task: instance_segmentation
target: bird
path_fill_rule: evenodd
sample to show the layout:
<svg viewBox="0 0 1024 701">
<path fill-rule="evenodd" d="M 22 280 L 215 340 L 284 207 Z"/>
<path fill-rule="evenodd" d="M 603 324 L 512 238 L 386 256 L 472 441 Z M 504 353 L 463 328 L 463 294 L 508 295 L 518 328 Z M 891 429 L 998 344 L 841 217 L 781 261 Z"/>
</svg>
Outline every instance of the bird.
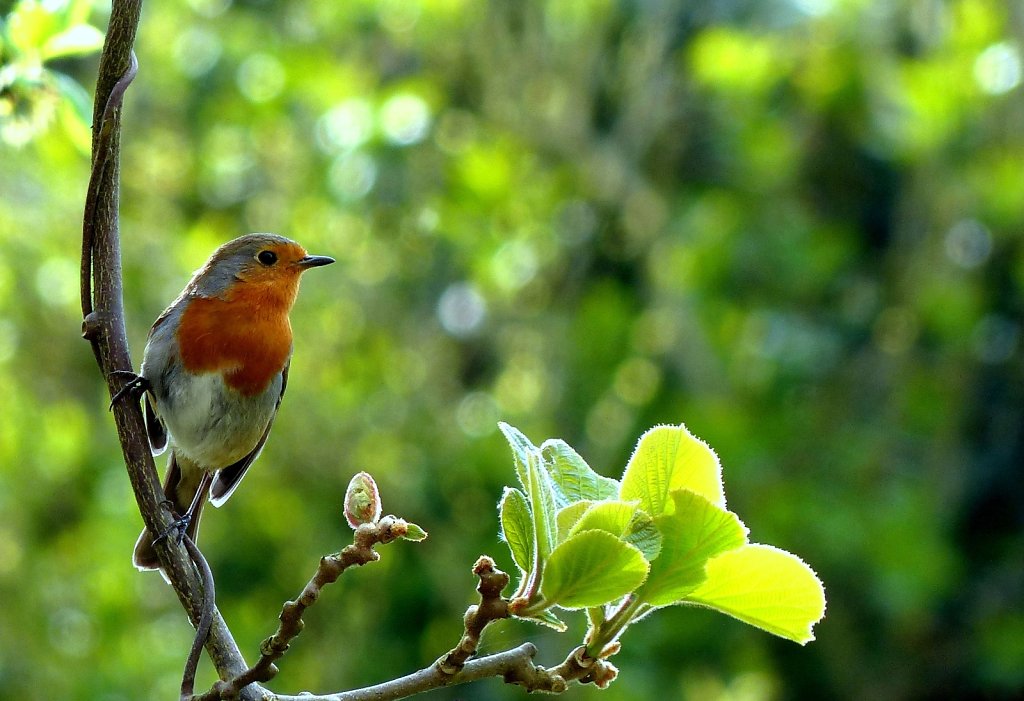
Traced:
<svg viewBox="0 0 1024 701">
<path fill-rule="evenodd" d="M 286 389 L 293 342 L 289 313 L 296 299 L 302 272 L 336 262 L 329 256 L 310 255 L 297 242 L 269 232 L 243 235 L 219 247 L 154 323 L 148 337 L 139 374 L 120 391 L 134 390 L 144 397 L 146 433 L 154 456 L 170 448 L 163 488 L 167 503 L 179 518 L 167 533 L 155 535 L 145 528 L 134 545 L 133 565 L 141 571 L 161 568 L 153 543 L 177 529 L 179 540 L 186 535 L 195 543 L 203 507 L 207 500 L 219 507 L 229 498 L 264 447 Z"/>
</svg>

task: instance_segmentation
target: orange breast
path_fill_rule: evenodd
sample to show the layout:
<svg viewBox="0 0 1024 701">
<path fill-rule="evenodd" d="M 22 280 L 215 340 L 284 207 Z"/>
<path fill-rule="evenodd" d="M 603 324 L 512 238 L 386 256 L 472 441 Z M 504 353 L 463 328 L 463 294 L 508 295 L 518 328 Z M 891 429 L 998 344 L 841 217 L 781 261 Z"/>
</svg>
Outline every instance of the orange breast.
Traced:
<svg viewBox="0 0 1024 701">
<path fill-rule="evenodd" d="M 183 364 L 186 370 L 196 373 L 222 372 L 227 385 L 246 396 L 254 396 L 266 390 L 273 377 L 283 369 L 291 353 L 292 333 L 288 315 L 295 293 L 262 285 L 238 285 L 235 292 L 226 298 L 194 298 L 182 315 L 177 335 Z"/>
</svg>

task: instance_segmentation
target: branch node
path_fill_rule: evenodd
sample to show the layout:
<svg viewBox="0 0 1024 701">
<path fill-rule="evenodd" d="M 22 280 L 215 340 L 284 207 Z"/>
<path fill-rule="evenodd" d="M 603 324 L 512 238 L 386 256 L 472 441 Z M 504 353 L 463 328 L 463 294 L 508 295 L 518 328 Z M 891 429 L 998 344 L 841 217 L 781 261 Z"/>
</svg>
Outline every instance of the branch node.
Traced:
<svg viewBox="0 0 1024 701">
<path fill-rule="evenodd" d="M 82 324 L 82 338 L 91 342 L 98 339 L 108 320 L 108 315 L 98 311 L 94 310 L 84 317 Z"/>
</svg>

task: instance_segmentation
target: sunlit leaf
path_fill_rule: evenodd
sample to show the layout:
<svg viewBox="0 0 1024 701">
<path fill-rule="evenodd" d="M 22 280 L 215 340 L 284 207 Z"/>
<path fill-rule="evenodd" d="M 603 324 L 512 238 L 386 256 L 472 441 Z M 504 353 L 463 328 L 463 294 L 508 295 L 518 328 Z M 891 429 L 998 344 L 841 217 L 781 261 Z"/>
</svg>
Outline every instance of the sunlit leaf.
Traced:
<svg viewBox="0 0 1024 701">
<path fill-rule="evenodd" d="M 642 509 L 654 517 L 671 512 L 673 506 L 670 491 L 684 489 L 702 495 L 713 504 L 725 508 L 725 499 L 720 466 L 717 456 L 707 444 L 690 434 L 684 426 L 659 426 L 649 430 L 641 437 L 628 463 L 623 477 L 620 498 L 625 501 L 639 500 Z"/>
<path fill-rule="evenodd" d="M 559 510 L 556 517 L 556 521 L 558 534 L 558 542 L 564 541 L 568 536 L 573 527 L 583 515 L 596 502 L 590 501 L 578 501 Z"/>
<path fill-rule="evenodd" d="M 541 585 L 541 593 L 550 604 L 571 609 L 598 606 L 612 601 L 636 589 L 646 577 L 649 565 L 639 550 L 607 532 L 596 530 L 589 530 L 577 534 L 559 545 L 551 554 L 545 568 Z"/>
<path fill-rule="evenodd" d="M 602 476 L 595 472 L 577 452 L 562 439 L 550 439 L 541 444 L 541 451 L 547 469 L 552 479 L 569 503 L 582 500 L 592 500 L 597 501 L 616 497 L 620 488 L 617 480 Z"/>
<path fill-rule="evenodd" d="M 811 568 L 795 555 L 768 545 L 752 544 L 717 555 L 706 564 L 707 579 L 685 597 L 686 601 L 710 607 L 776 635 L 804 644 L 814 639 L 812 627 L 823 618 L 825 611 L 825 597 L 823 585 Z"/>
<path fill-rule="evenodd" d="M 585 530 L 593 529 L 606 531 L 617 537 L 623 537 L 637 509 L 635 503 L 631 503 L 619 501 L 602 501 L 593 503 L 575 524 L 569 533 L 569 537 Z"/>
<path fill-rule="evenodd" d="M 636 509 L 623 537 L 624 542 L 628 543 L 639 549 L 648 561 L 652 561 L 659 556 L 663 542 L 663 537 L 653 518 L 641 510 Z"/>
<path fill-rule="evenodd" d="M 527 468 L 532 456 L 539 456 L 539 450 L 524 434 L 514 427 L 504 422 L 499 422 L 499 427 L 513 451 L 516 473 L 524 489 L 529 490 L 529 478 L 527 474 Z"/>
<path fill-rule="evenodd" d="M 534 545 L 534 531 L 532 518 L 526 496 L 518 489 L 506 487 L 499 503 L 499 511 L 503 538 L 508 545 L 515 564 L 524 574 L 530 572 L 533 567 Z"/>
<path fill-rule="evenodd" d="M 638 595 L 641 600 L 653 606 L 663 606 L 675 603 L 694 590 L 705 578 L 705 565 L 711 557 L 746 544 L 747 529 L 734 514 L 712 503 L 700 495 L 685 490 L 673 492 L 674 512 L 653 519 L 663 537 L 660 554 L 651 564 L 650 575 Z"/>
<path fill-rule="evenodd" d="M 533 520 L 536 546 L 536 558 L 543 563 L 557 543 L 557 503 L 554 489 L 547 472 L 542 466 L 539 452 L 533 455 L 527 467 L 528 483 L 527 495 Z"/>
</svg>

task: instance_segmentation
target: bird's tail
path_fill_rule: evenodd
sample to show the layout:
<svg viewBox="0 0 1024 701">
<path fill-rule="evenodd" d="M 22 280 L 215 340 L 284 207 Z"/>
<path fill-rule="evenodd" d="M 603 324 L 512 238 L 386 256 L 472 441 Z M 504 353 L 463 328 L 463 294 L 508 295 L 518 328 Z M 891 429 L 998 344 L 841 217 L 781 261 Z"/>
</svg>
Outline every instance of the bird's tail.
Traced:
<svg viewBox="0 0 1024 701">
<path fill-rule="evenodd" d="M 194 500 L 201 485 L 205 471 L 189 459 L 179 455 L 172 449 L 163 486 L 165 497 L 170 503 L 176 517 L 184 516 Z M 133 565 L 141 571 L 159 569 L 160 565 L 154 546 L 155 537 L 149 530 L 144 528 L 135 545 L 133 556 Z M 194 513 L 184 532 L 192 541 L 196 542 L 202 510 L 207 499 L 205 494 L 197 501 Z"/>
</svg>

